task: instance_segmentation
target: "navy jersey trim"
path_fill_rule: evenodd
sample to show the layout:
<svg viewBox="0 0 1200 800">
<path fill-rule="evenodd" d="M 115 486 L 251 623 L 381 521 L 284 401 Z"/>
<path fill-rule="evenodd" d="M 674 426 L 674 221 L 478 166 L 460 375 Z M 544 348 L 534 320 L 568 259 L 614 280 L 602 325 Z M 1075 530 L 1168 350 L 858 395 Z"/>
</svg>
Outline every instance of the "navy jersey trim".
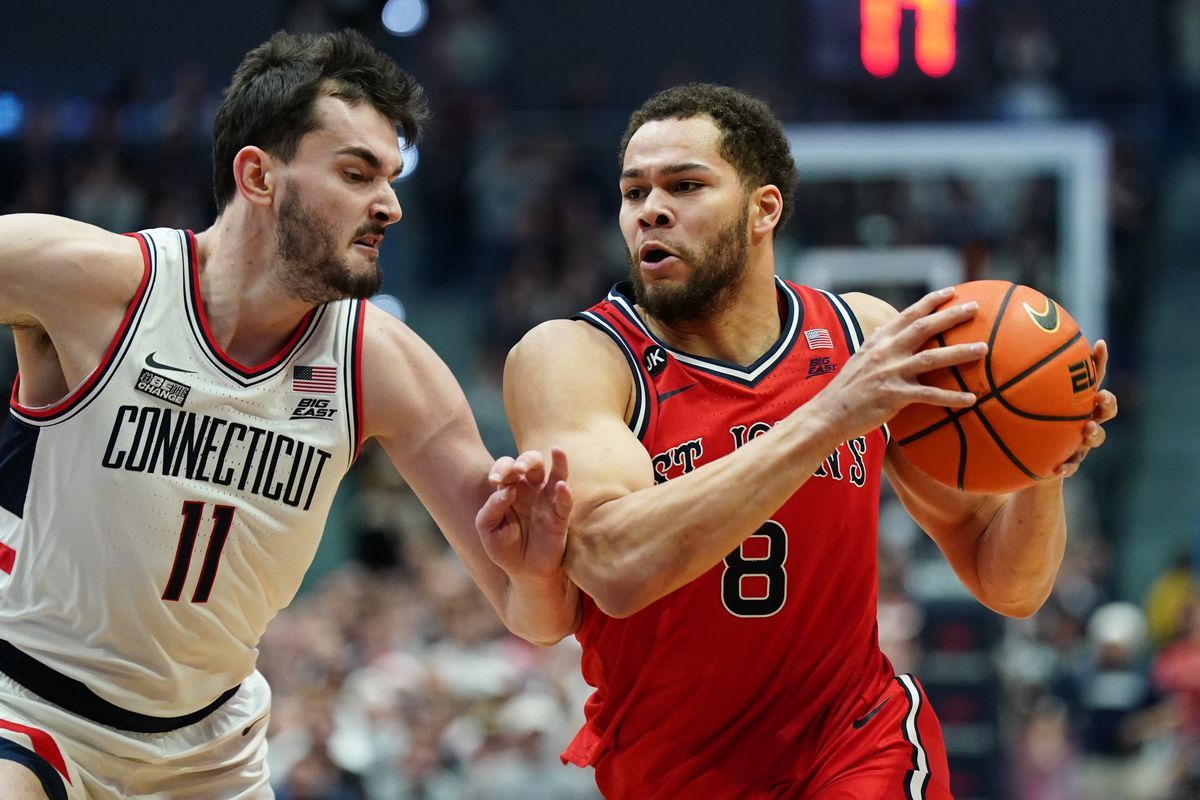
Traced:
<svg viewBox="0 0 1200 800">
<path fill-rule="evenodd" d="M 815 289 L 829 302 L 840 322 L 850 355 L 854 354 L 860 349 L 865 337 L 861 325 L 852 309 L 840 295 L 820 289 Z M 881 427 L 885 447 L 891 442 L 890 430 L 885 422 Z"/>
<path fill-rule="evenodd" d="M 192 231 L 174 231 L 180 239 L 181 251 L 184 255 L 185 308 L 190 325 L 201 350 L 207 359 L 217 370 L 236 383 L 244 387 L 254 386 L 278 375 L 286 366 L 291 356 L 301 348 L 313 336 L 325 314 L 326 305 L 317 306 L 304 315 L 290 338 L 275 356 L 260 365 L 246 366 L 229 357 L 215 340 L 208 322 L 200 292 L 199 266 L 195 250 L 195 237 Z"/>
<path fill-rule="evenodd" d="M 158 717 L 127 710 L 108 701 L 96 694 L 83 683 L 56 671 L 4 640 L 0 640 L 0 671 L 31 692 L 74 714 L 104 725 L 126 731 L 140 733 L 163 733 L 191 725 L 205 718 L 216 710 L 238 691 L 240 684 L 229 689 L 208 705 L 191 713 L 174 717 Z"/>
<path fill-rule="evenodd" d="M 17 401 L 20 378 L 19 371 L 14 383 L 10 409 L 14 416 L 31 425 L 44 426 L 62 423 L 86 408 L 104 389 L 112 379 L 118 366 L 126 355 L 144 315 L 157 276 L 157 261 L 152 248 L 141 234 L 127 234 L 139 242 L 144 264 L 142 280 L 100 362 L 84 381 L 65 397 L 52 405 L 36 408 L 24 406 Z"/>
<path fill-rule="evenodd" d="M 833 308 L 841 324 L 851 356 L 860 348 L 865 337 L 855 314 L 849 306 L 839 295 L 823 290 L 817 289 L 816 291 L 823 295 Z"/>
<path fill-rule="evenodd" d="M 39 781 L 42 788 L 49 800 L 68 800 L 64 780 L 57 770 L 45 759 L 33 751 L 7 739 L 0 738 L 0 760 L 8 760 L 22 765 L 32 771 Z"/>
<path fill-rule="evenodd" d="M 37 440 L 40 430 L 37 426 L 28 425 L 15 417 L 9 416 L 0 427 L 0 506 L 6 509 L 19 518 L 23 516 Z"/>
<path fill-rule="evenodd" d="M 775 366 L 783 362 L 794 347 L 803 323 L 804 309 L 801 299 L 787 283 L 776 276 L 776 288 L 787 304 L 786 314 L 781 323 L 781 333 L 775 343 L 761 356 L 748 367 L 724 361 L 692 355 L 672 348 L 656 336 L 644 323 L 636 311 L 631 296 L 632 288 L 629 282 L 618 283 L 610 291 L 606 299 L 625 317 L 646 336 L 667 351 L 682 364 L 720 378 L 748 387 L 754 387 L 772 372 Z"/>
<path fill-rule="evenodd" d="M 583 321 L 601 330 L 616 342 L 630 367 L 635 382 L 635 404 L 628 425 L 640 441 L 644 438 L 649 426 L 649 399 L 650 393 L 645 376 L 640 367 L 640 363 L 631 350 L 629 345 L 614 327 L 606 319 L 592 311 L 585 311 L 574 315 L 572 319 Z"/>
</svg>

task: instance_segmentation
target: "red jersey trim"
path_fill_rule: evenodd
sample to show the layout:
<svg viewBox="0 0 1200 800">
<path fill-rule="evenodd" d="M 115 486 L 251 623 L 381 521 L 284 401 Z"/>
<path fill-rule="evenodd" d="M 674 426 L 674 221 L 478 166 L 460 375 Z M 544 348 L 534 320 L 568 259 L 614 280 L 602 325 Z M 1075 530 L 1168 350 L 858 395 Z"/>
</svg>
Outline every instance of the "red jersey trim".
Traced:
<svg viewBox="0 0 1200 800">
<path fill-rule="evenodd" d="M 14 381 L 10 403 L 13 415 L 32 424 L 46 424 L 60 421 L 68 415 L 83 408 L 86 404 L 107 382 L 115 365 L 124 354 L 136 328 L 135 317 L 139 320 L 155 273 L 149 248 L 142 234 L 126 234 L 138 241 L 142 254 L 144 266 L 143 275 L 138 288 L 130 302 L 119 326 L 109 343 L 99 363 L 83 381 L 58 402 L 44 407 L 27 407 L 18 401 L 20 377 L 19 372 Z"/>
<path fill-rule="evenodd" d="M 192 231 L 186 230 L 187 295 L 189 310 L 198 339 L 209 358 L 223 372 L 244 385 L 250 385 L 266 377 L 282 365 L 316 327 L 315 323 L 320 307 L 309 310 L 300 321 L 289 339 L 275 356 L 258 365 L 250 366 L 242 364 L 228 355 L 216 341 L 208 321 L 200 290 L 199 267 L 196 251 L 195 237 Z"/>
<path fill-rule="evenodd" d="M 364 333 L 367 300 L 357 300 L 350 318 L 350 373 L 352 377 L 347 388 L 347 405 L 351 419 L 350 435 L 351 441 L 351 464 L 357 460 L 363 444 L 363 378 L 363 366 L 362 349 Z"/>
<path fill-rule="evenodd" d="M 64 756 L 57 743 L 52 736 L 43 730 L 6 720 L 0 719 L 0 728 L 28 737 L 34 753 L 56 771 L 68 785 L 72 785 Z"/>
</svg>

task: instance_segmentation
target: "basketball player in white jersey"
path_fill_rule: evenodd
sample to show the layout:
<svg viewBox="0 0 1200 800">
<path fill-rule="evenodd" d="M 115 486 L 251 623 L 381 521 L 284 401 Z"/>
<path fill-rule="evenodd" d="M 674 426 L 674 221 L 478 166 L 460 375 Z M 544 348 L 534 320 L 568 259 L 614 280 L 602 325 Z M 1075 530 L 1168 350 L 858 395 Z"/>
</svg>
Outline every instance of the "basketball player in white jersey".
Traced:
<svg viewBox="0 0 1200 800">
<path fill-rule="evenodd" d="M 425 105 L 419 85 L 355 33 L 314 37 L 279 34 L 246 56 L 223 100 L 213 129 L 217 221 L 205 232 L 155 230 L 122 236 L 68 219 L 35 215 L 0 217 L 0 321 L 14 328 L 20 372 L 0 442 L 0 796 L 7 798 L 270 798 L 265 756 L 269 690 L 255 667 L 256 646 L 267 623 L 294 596 L 319 540 L 336 487 L 365 440 L 375 437 L 417 493 L 509 628 L 532 641 L 556 641 L 575 626 L 577 607 L 560 567 L 571 499 L 562 452 L 493 461 L 483 446 L 461 390 L 439 358 L 402 323 L 364 302 L 379 287 L 378 247 L 401 211 L 391 184 L 403 167 L 396 131 L 415 141 Z"/>
</svg>

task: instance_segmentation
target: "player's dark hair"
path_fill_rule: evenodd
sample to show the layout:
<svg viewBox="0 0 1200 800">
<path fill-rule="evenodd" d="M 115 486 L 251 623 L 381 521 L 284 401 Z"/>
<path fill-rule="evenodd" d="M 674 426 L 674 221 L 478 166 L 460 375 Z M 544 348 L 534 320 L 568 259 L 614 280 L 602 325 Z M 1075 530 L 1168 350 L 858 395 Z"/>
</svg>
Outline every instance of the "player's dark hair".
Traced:
<svg viewBox="0 0 1200 800">
<path fill-rule="evenodd" d="M 652 96 L 632 114 L 620 145 L 618 164 L 623 166 L 626 149 L 633 134 L 647 122 L 666 119 L 686 119 L 702 116 L 711 117 L 721 132 L 720 155 L 735 167 L 745 187 L 756 187 L 771 184 L 778 188 L 783 198 L 783 207 L 776 231 L 782 228 L 790 215 L 792 198 L 798 176 L 787 139 L 779 122 L 764 101 L 728 87 L 702 83 L 689 83 L 662 91 Z"/>
<path fill-rule="evenodd" d="M 249 52 L 238 67 L 216 113 L 213 132 L 214 199 L 219 214 L 236 194 L 236 183 L 231 169 L 235 155 L 245 146 L 257 146 L 285 162 L 293 158 L 302 137 L 319 126 L 315 103 L 325 93 L 353 104 L 366 102 L 398 126 L 405 141 L 414 144 L 420 136 L 420 127 L 428 112 L 424 94 L 417 81 L 386 55 L 375 49 L 360 32 L 349 30 L 315 36 L 278 32 L 268 41 Z"/>
</svg>

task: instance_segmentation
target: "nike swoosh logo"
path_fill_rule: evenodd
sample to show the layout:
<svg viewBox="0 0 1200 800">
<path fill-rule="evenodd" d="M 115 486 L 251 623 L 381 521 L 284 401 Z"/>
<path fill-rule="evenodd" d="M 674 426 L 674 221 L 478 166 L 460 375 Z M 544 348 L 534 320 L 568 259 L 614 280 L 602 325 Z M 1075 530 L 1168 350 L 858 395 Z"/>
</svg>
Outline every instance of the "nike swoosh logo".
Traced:
<svg viewBox="0 0 1200 800">
<path fill-rule="evenodd" d="M 256 725 L 264 719 L 266 719 L 267 715 L 264 715 L 254 721 L 244 728 L 241 736 L 246 736 L 252 729 Z"/>
<path fill-rule="evenodd" d="M 1057 305 L 1050 299 L 1046 297 L 1046 308 L 1041 313 L 1037 312 L 1026 302 L 1022 303 L 1023 308 L 1038 327 L 1048 333 L 1053 333 L 1059 328 L 1059 317 Z"/>
<path fill-rule="evenodd" d="M 147 366 L 158 369 L 192 374 L 196 374 L 193 371 L 167 365 L 155 360 L 156 350 L 146 357 L 145 362 Z"/>
<path fill-rule="evenodd" d="M 692 383 L 679 388 L 658 394 L 658 401 L 660 404 L 667 399 L 685 391 L 697 385 L 695 382 Z"/>
<path fill-rule="evenodd" d="M 865 725 L 888 703 L 892 696 L 888 696 L 872 710 L 862 717 L 853 721 L 852 726 L 855 729 L 859 729 Z"/>
</svg>

